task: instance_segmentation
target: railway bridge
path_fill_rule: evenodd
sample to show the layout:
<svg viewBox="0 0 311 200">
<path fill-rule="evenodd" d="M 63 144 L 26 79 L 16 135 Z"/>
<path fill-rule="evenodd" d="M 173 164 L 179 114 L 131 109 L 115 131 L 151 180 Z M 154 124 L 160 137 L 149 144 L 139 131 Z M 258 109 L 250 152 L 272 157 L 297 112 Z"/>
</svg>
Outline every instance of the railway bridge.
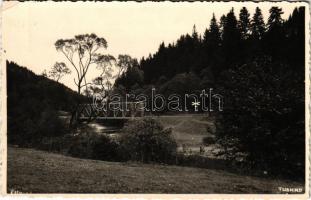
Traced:
<svg viewBox="0 0 311 200">
<path fill-rule="evenodd" d="M 80 120 L 95 119 L 131 119 L 140 117 L 144 117 L 146 113 L 144 108 L 144 102 L 140 101 L 138 102 L 129 102 L 109 103 L 109 108 L 105 107 L 99 107 L 93 104 L 80 104 L 78 109 L 79 117 Z"/>
</svg>

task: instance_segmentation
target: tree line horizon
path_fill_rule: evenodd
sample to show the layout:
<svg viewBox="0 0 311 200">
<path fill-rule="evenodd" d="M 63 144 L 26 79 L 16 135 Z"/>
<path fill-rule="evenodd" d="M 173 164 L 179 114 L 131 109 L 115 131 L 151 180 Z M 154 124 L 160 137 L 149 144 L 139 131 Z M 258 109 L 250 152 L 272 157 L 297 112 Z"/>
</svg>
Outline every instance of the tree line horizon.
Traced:
<svg viewBox="0 0 311 200">
<path fill-rule="evenodd" d="M 224 69 L 231 67 L 239 57 L 247 57 L 262 47 L 255 48 L 253 52 L 246 53 L 242 51 L 248 49 L 244 46 L 255 44 L 265 38 L 271 29 L 289 21 L 294 17 L 291 15 L 297 15 L 298 10 L 303 8 L 295 8 L 293 12 L 286 21 L 280 17 L 283 13 L 282 8 L 273 7 L 269 10 L 270 14 L 266 25 L 260 8 L 256 7 L 255 12 L 251 18 L 249 13 L 246 7 L 241 7 L 238 20 L 235 15 L 233 6 L 227 15 L 223 14 L 217 22 L 214 12 L 209 27 L 204 30 L 203 38 L 197 31 L 194 23 L 192 34 L 181 35 L 177 41 L 166 45 L 162 41 L 157 52 L 146 57 L 143 56 L 139 61 L 129 55 L 120 55 L 117 59 L 109 54 L 101 56 L 94 54 L 94 62 L 98 62 L 96 68 L 102 68 L 102 73 L 92 81 L 94 85 L 104 85 L 100 79 L 106 79 L 105 85 L 111 86 L 113 77 L 117 84 L 128 85 L 125 72 L 132 67 L 137 67 L 136 71 L 141 70 L 135 73 L 144 73 L 144 83 L 152 83 L 159 78 L 165 79 L 170 78 L 175 74 L 179 72 L 194 72 L 203 76 L 210 76 L 210 79 L 215 79 L 211 76 L 217 76 Z M 48 74 L 45 69 L 42 74 L 55 80 L 58 82 L 64 75 L 71 73 L 71 70 L 62 62 L 56 62 Z M 64 53 L 64 49 L 61 50 L 56 46 L 63 42 L 62 47 L 64 47 L 75 40 L 78 41 L 86 36 L 102 42 L 97 48 L 107 49 L 107 41 L 93 33 L 91 34 L 78 35 L 71 39 L 60 39 L 54 44 L 57 50 Z M 179 58 L 181 60 L 187 61 L 178 63 L 170 60 L 179 60 L 174 57 L 174 52 L 179 50 L 191 59 Z M 75 78 L 74 80 L 76 87 L 78 81 L 84 87 L 91 84 L 84 80 L 84 84 Z M 118 71 L 116 76 L 111 75 L 113 70 L 111 66 L 115 66 Z M 84 78 L 83 73 L 87 74 L 80 70 L 77 77 Z M 86 48 L 82 51 L 78 53 L 80 61 L 81 59 L 80 55 L 85 54 Z M 69 58 L 66 54 L 67 61 L 73 64 L 73 58 Z M 94 88 L 89 89 L 85 88 L 84 95 Z M 80 89 L 78 88 L 78 93 L 81 93 Z M 96 60 L 96 56 L 101 60 Z M 244 41 L 248 41 L 247 45 Z"/>
</svg>

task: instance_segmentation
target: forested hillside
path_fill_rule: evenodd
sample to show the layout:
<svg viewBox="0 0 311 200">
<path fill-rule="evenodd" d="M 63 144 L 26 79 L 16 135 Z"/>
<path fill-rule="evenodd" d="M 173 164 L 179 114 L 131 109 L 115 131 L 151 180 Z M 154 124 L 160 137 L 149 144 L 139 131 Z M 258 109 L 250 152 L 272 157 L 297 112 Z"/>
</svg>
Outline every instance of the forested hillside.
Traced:
<svg viewBox="0 0 311 200">
<path fill-rule="evenodd" d="M 218 142 L 226 148 L 228 159 L 236 159 L 242 155 L 246 155 L 245 159 L 253 166 L 260 166 L 268 171 L 280 171 L 284 174 L 299 174 L 302 179 L 304 175 L 305 144 L 304 119 L 305 88 L 304 84 L 305 60 L 305 11 L 304 7 L 295 8 L 287 20 L 282 18 L 283 10 L 278 7 L 270 7 L 267 23 L 265 23 L 260 7 L 256 8 L 254 15 L 250 16 L 249 12 L 244 6 L 236 17 L 237 11 L 232 9 L 218 21 L 214 15 L 202 37 L 196 30 L 194 25 L 192 35 L 186 34 L 181 36 L 174 44 L 160 44 L 158 51 L 147 58 L 142 58 L 138 66 L 127 71 L 116 83 L 120 87 L 135 93 L 148 93 L 150 88 L 157 88 L 158 92 L 165 95 L 175 94 L 196 93 L 203 89 L 213 88 L 224 97 L 224 111 L 217 113 L 217 128 L 216 135 Z M 134 79 L 140 74 L 141 79 Z"/>
<path fill-rule="evenodd" d="M 30 141 L 34 143 L 42 136 L 49 136 L 61 134 L 66 130 L 56 128 L 56 126 L 60 126 L 60 121 L 58 120 L 56 111 L 60 110 L 71 111 L 72 103 L 78 98 L 82 99 L 85 97 L 80 96 L 75 92 L 62 84 L 42 76 L 34 74 L 33 72 L 13 62 L 7 62 L 7 72 L 8 118 L 8 139 L 9 143 L 27 144 Z"/>
</svg>

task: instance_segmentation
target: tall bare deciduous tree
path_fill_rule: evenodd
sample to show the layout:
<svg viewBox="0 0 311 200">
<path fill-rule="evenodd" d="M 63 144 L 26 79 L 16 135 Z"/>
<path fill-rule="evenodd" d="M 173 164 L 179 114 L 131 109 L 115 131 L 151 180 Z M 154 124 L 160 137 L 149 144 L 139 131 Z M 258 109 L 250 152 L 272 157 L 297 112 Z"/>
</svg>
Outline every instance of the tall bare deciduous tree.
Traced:
<svg viewBox="0 0 311 200">
<path fill-rule="evenodd" d="M 111 56 L 103 54 L 103 50 L 107 49 L 107 42 L 104 37 L 99 37 L 93 33 L 91 34 L 87 34 L 77 35 L 71 39 L 60 39 L 55 42 L 55 46 L 57 51 L 61 52 L 71 64 L 74 70 L 76 75 L 74 79 L 74 83 L 76 84 L 78 93 L 81 94 L 83 88 L 85 87 L 87 92 L 87 85 L 92 84 L 87 82 L 86 76 L 91 66 L 104 66 L 108 62 L 110 62 Z M 72 126 L 74 121 L 75 123 L 80 114 L 78 111 L 79 101 L 76 106 L 72 113 L 71 121 L 70 122 L 70 126 Z"/>
<path fill-rule="evenodd" d="M 56 50 L 62 53 L 71 64 L 74 69 L 76 73 L 76 78 L 75 76 L 74 81 L 77 87 L 78 93 L 81 94 L 82 88 L 85 87 L 89 84 L 86 79 L 86 75 L 92 65 L 99 66 L 97 65 L 102 65 L 108 61 L 109 61 L 110 56 L 102 54 L 100 51 L 107 48 L 107 42 L 105 38 L 99 37 L 93 33 L 89 34 L 78 35 L 71 39 L 61 39 L 57 40 L 55 44 Z"/>
<path fill-rule="evenodd" d="M 71 70 L 67 67 L 65 63 L 61 62 L 56 62 L 52 68 L 49 72 L 48 77 L 52 78 L 53 79 L 58 82 L 64 75 L 72 73 L 71 72 Z"/>
</svg>

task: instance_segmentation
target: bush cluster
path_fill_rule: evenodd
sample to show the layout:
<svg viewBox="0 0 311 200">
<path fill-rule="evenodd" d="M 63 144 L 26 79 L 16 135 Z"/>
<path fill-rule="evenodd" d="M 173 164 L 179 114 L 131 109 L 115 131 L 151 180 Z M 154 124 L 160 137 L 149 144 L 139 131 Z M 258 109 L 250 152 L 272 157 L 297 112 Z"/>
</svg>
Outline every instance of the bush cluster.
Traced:
<svg viewBox="0 0 311 200">
<path fill-rule="evenodd" d="M 10 134 L 8 138 L 10 144 L 15 144 L 26 147 L 35 147 L 39 145 L 43 141 L 44 143 L 44 138 L 52 138 L 59 137 L 64 135 L 69 131 L 64 121 L 58 117 L 57 112 L 51 109 L 47 108 L 42 111 L 42 112 L 37 114 L 38 116 L 34 118 L 28 118 L 24 119 L 23 117 L 15 119 L 19 122 L 17 126 L 8 125 L 8 131 Z M 12 122 L 11 120 L 7 120 L 10 125 L 12 123 L 16 124 L 17 122 Z"/>
<path fill-rule="evenodd" d="M 43 137 L 38 143 L 37 147 L 44 150 L 62 152 L 68 155 L 81 158 L 93 159 L 111 161 L 127 161 L 131 160 L 133 161 L 165 163 L 171 163 L 175 161 L 177 144 L 171 136 L 171 129 L 164 129 L 162 125 L 157 121 L 153 119 L 142 119 L 138 120 L 134 120 L 127 123 L 122 131 L 122 136 L 116 140 L 106 135 L 100 135 L 91 131 L 92 130 L 82 129 L 81 133 L 73 135 L 69 134 L 63 136 L 51 137 Z"/>
<path fill-rule="evenodd" d="M 157 121 L 151 118 L 144 118 L 146 119 L 135 120 L 128 122 L 125 126 L 123 130 L 124 134 L 121 138 L 120 142 L 127 155 L 130 160 L 135 160 L 143 162 L 167 162 L 173 159 L 176 153 L 177 144 L 171 136 L 171 129 L 164 129 L 162 125 Z"/>
</svg>

